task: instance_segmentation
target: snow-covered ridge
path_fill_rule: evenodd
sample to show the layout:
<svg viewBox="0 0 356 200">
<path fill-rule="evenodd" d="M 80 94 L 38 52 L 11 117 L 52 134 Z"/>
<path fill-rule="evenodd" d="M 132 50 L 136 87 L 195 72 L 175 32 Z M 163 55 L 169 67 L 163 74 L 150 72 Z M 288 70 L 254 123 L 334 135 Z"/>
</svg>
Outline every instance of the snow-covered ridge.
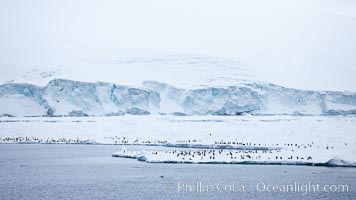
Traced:
<svg viewBox="0 0 356 200">
<path fill-rule="evenodd" d="M 259 115 L 291 114 L 314 115 L 335 115 L 356 114 L 356 93 L 329 91 L 312 91 L 292 89 L 268 83 L 244 81 L 231 86 L 208 86 L 191 89 L 178 88 L 164 83 L 153 81 L 145 81 L 142 87 L 135 87 L 119 85 L 113 83 L 99 82 L 95 83 L 83 82 L 61 79 L 51 80 L 45 87 L 21 83 L 11 83 L 0 85 L 0 115 L 19 116 L 40 116 L 45 115 L 49 116 L 60 115 L 80 116 L 93 115 L 118 115 L 131 114 L 135 115 L 158 114 L 189 115 L 237 115 L 248 113 Z"/>
</svg>

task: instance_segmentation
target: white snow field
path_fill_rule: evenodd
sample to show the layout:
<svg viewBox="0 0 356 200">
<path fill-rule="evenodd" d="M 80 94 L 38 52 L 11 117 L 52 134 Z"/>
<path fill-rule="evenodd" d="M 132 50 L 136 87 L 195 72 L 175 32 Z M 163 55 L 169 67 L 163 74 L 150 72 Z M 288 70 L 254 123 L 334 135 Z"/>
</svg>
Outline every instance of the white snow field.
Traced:
<svg viewBox="0 0 356 200">
<path fill-rule="evenodd" d="M 356 142 L 356 136 L 354 132 L 356 128 L 356 116 L 249 116 L 182 116 L 160 115 L 150 115 L 140 116 L 126 115 L 124 116 L 99 117 L 24 117 L 18 118 L 2 117 L 0 122 L 1 138 L 1 143 L 64 143 L 103 144 L 124 144 L 129 152 L 131 145 L 159 145 L 173 148 L 178 152 L 185 151 L 184 146 L 193 152 L 198 151 L 216 149 L 224 149 L 224 156 L 216 157 L 213 161 L 208 155 L 202 159 L 197 156 L 191 160 L 187 156 L 184 161 L 181 157 L 177 157 L 162 151 L 155 154 L 147 151 L 144 155 L 147 162 L 224 162 L 228 163 L 235 162 L 280 163 L 299 164 L 304 162 L 311 163 L 325 163 L 332 159 L 340 164 L 349 166 L 355 164 Z M 251 159 L 238 160 L 244 155 L 251 155 Z M 233 159 L 225 153 L 234 152 Z M 235 153 L 239 150 L 245 150 L 247 152 Z M 272 152 L 263 154 L 264 149 Z M 306 160 L 309 156 L 313 159 Z M 173 150 L 167 147 L 167 151 Z M 291 155 L 294 159 L 288 159 Z"/>
<path fill-rule="evenodd" d="M 215 1 L 199 0 L 193 1 L 185 0 L 170 2 L 163 0 L 156 0 L 152 2 L 133 2 L 109 0 L 104 3 L 98 0 L 77 0 L 49 1 L 35 0 L 30 2 L 18 0 L 0 2 L 0 84 L 11 82 L 32 84 L 44 86 L 52 79 L 67 79 L 85 82 L 109 82 L 121 85 L 140 85 L 143 80 L 153 80 L 163 82 L 181 88 L 190 88 L 201 85 L 232 85 L 230 80 L 245 79 L 264 81 L 290 88 L 310 90 L 356 91 L 356 62 L 355 58 L 356 46 L 356 11 L 356 2 L 352 0 L 273 0 L 269 1 L 259 0 L 250 1 L 238 0 Z"/>
</svg>

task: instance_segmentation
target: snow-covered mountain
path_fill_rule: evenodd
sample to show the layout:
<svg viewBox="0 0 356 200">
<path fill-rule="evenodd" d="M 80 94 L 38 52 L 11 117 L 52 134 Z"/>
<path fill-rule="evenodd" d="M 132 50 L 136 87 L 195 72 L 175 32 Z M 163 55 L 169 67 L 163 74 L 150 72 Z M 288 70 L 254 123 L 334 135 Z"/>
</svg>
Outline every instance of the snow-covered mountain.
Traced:
<svg viewBox="0 0 356 200">
<path fill-rule="evenodd" d="M 248 113 L 259 115 L 291 114 L 314 115 L 325 115 L 356 114 L 356 93 L 328 91 L 312 91 L 292 89 L 268 83 L 260 82 L 240 81 L 230 86 L 202 86 L 198 88 L 188 89 L 178 88 L 164 83 L 153 81 L 144 81 L 142 87 L 135 87 L 119 85 L 112 83 L 99 82 L 95 83 L 74 81 L 63 79 L 54 79 L 43 87 L 30 84 L 18 83 L 8 83 L 0 86 L 0 115 L 19 116 L 39 116 L 46 115 L 51 116 L 64 115 L 75 116 L 98 115 L 118 115 L 131 114 L 135 115 L 158 114 L 189 115 L 237 115 Z"/>
<path fill-rule="evenodd" d="M 8 82 L 27 83 L 44 86 L 51 80 L 60 78 L 88 82 L 96 82 L 101 81 L 117 83 L 123 85 L 138 85 L 144 80 L 154 80 L 180 87 L 198 84 L 214 85 L 218 82 L 230 79 L 249 79 L 270 82 L 287 87 L 308 90 L 356 91 L 356 61 L 355 57 L 356 47 L 356 0 L 257 0 L 251 1 L 237 0 L 220 2 L 201 0 L 189 1 L 185 0 L 175 1 L 156 0 L 152 2 L 143 2 L 108 0 L 104 2 L 97 0 L 75 0 L 23 2 L 14 1 L 0 1 L 0 85 Z M 227 82 L 225 86 L 234 84 Z M 209 79 L 215 83 L 210 84 Z"/>
</svg>

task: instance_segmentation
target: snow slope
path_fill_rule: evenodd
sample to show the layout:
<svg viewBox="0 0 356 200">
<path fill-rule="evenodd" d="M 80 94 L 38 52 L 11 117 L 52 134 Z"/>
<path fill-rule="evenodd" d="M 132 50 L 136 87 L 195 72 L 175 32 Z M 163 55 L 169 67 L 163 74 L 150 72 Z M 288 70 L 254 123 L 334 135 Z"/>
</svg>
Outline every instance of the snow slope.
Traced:
<svg viewBox="0 0 356 200">
<path fill-rule="evenodd" d="M 356 93 L 344 92 L 297 90 L 267 83 L 258 82 L 240 81 L 231 86 L 208 86 L 190 89 L 177 88 L 167 84 L 154 81 L 145 81 L 142 87 L 133 87 L 101 82 L 91 83 L 60 79 L 56 79 L 51 81 L 44 87 L 29 84 L 11 83 L 0 85 L 0 114 L 18 116 L 66 115 L 79 116 L 94 115 L 98 116 L 109 115 L 136 114 L 140 115 L 154 113 L 180 115 L 238 115 L 246 113 L 261 115 L 287 114 L 292 115 L 335 115 L 356 114 Z"/>
<path fill-rule="evenodd" d="M 159 0 L 152 2 L 134 2 L 109 0 L 104 3 L 98 0 L 78 0 L 74 2 L 70 0 L 25 2 L 18 0 L 0 1 L 0 85 L 7 82 L 28 83 L 44 86 L 52 79 L 67 79 L 88 82 L 111 82 L 123 85 L 138 85 L 144 80 L 154 80 L 180 87 L 198 84 L 207 84 L 213 79 L 219 82 L 225 79 L 248 79 L 265 81 L 291 88 L 317 90 L 356 91 L 356 62 L 355 58 L 356 46 L 356 2 L 352 0 L 273 0 L 269 1 L 259 0 L 249 1 L 239 0 L 215 1 L 197 0 L 193 2 L 188 0 L 171 1 Z"/>
</svg>

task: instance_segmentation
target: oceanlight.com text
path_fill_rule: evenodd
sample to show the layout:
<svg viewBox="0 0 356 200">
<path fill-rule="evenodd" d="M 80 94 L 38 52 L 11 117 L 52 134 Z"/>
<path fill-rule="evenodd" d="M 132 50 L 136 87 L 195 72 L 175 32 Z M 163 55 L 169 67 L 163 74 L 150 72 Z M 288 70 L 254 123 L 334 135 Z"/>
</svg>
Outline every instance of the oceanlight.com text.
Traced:
<svg viewBox="0 0 356 200">
<path fill-rule="evenodd" d="M 345 193 L 349 192 L 349 186 L 346 184 L 321 184 L 308 182 L 304 183 L 295 182 L 286 184 L 261 182 L 258 182 L 254 184 L 245 184 L 234 182 L 228 182 L 206 183 L 198 181 L 196 182 L 178 182 L 176 186 L 176 192 L 195 192 L 199 193 L 208 192 L 229 192 L 242 193 L 246 192 L 267 193 L 299 193 L 303 194 L 314 193 Z"/>
</svg>

